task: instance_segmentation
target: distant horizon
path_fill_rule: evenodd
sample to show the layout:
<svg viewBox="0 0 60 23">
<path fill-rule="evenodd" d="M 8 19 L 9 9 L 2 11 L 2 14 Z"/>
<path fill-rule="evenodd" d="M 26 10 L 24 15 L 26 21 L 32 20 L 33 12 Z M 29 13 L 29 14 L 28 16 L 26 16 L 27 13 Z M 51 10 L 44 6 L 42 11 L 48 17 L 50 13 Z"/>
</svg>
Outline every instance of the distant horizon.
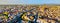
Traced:
<svg viewBox="0 0 60 23">
<path fill-rule="evenodd" d="M 0 4 L 1 5 L 45 5 L 43 4 Z M 60 4 L 53 4 L 54 5 L 60 5 Z M 48 4 L 51 5 L 52 5 L 52 4 Z M 48 5 L 47 3 L 46 5 Z"/>
</svg>

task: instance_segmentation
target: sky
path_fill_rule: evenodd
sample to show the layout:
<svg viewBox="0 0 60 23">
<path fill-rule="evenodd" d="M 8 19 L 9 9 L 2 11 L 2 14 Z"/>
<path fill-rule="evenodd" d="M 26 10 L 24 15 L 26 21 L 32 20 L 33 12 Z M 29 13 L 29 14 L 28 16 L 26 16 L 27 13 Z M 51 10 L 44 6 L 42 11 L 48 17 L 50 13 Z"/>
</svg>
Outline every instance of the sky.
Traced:
<svg viewBox="0 0 60 23">
<path fill-rule="evenodd" d="M 60 4 L 60 0 L 0 0 L 0 4 Z"/>
</svg>

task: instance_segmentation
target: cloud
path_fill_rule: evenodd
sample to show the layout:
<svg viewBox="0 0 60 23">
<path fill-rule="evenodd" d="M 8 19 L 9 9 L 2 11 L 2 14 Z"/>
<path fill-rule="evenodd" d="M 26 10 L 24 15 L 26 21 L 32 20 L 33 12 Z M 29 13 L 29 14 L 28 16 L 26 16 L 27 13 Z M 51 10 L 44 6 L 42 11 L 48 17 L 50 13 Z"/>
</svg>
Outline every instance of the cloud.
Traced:
<svg viewBox="0 0 60 23">
<path fill-rule="evenodd" d="M 20 0 L 0 0 L 0 4 L 20 4 Z"/>
</svg>

